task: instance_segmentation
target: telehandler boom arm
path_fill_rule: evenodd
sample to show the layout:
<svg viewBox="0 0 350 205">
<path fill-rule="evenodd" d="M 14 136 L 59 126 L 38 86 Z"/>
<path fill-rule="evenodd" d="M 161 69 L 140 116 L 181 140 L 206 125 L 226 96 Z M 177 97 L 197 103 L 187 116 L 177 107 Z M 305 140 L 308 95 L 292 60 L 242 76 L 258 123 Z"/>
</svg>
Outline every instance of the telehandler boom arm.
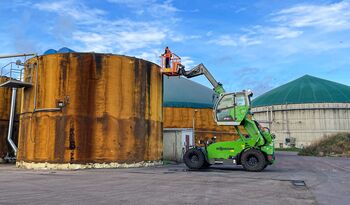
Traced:
<svg viewBox="0 0 350 205">
<path fill-rule="evenodd" d="M 183 65 L 179 65 L 178 72 L 179 75 L 182 75 L 188 78 L 197 77 L 195 76 L 203 75 L 207 78 L 214 88 L 214 90 L 217 94 L 221 94 L 225 93 L 225 91 L 221 83 L 216 80 L 205 66 L 201 63 L 190 70 L 186 71 L 184 66 Z"/>
</svg>

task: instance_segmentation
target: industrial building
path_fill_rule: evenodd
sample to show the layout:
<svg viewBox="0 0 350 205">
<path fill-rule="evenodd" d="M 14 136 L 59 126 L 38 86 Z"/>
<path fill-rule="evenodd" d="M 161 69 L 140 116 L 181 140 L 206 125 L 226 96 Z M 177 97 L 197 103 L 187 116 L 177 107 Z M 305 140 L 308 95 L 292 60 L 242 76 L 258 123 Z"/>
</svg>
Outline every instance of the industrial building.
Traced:
<svg viewBox="0 0 350 205">
<path fill-rule="evenodd" d="M 237 139 L 238 135 L 233 126 L 220 126 L 213 120 L 213 105 L 217 98 L 214 90 L 180 76 L 173 77 L 163 76 L 158 65 L 138 58 L 110 54 L 78 53 L 66 48 L 60 51 L 50 50 L 43 55 L 28 59 L 23 66 L 24 77 L 19 84 L 9 84 L 0 90 L 3 94 L 0 113 L 1 121 L 1 133 L 0 159 L 11 150 L 6 142 L 11 96 L 10 87 L 26 87 L 17 96 L 17 112 L 19 128 L 15 124 L 12 136 L 15 142 L 18 140 L 17 166 L 28 168 L 75 168 L 137 166 L 156 164 L 163 160 L 182 161 L 183 153 L 200 140 L 208 141 L 215 136 L 218 141 L 229 141 Z M 276 134 L 276 147 L 306 146 L 325 135 L 350 130 L 350 87 L 344 85 L 307 75 L 274 89 L 254 99 L 252 111 L 256 120 Z M 2 77 L 2 84 L 6 83 L 10 79 Z"/>
<path fill-rule="evenodd" d="M 216 96 L 212 89 L 182 77 L 164 77 L 164 90 L 163 113 L 163 157 L 165 160 L 182 161 L 182 157 L 185 150 L 199 140 L 206 140 L 211 139 L 214 135 L 219 140 L 227 141 L 236 139 L 238 137 L 233 127 L 234 126 L 218 126 L 214 120 L 213 115 L 213 106 Z"/>
<path fill-rule="evenodd" d="M 346 85 L 308 75 L 299 78 L 265 93 L 261 95 L 253 100 L 253 106 L 252 110 L 256 119 L 263 125 L 271 130 L 276 136 L 275 147 L 291 147 L 295 146 L 301 148 L 311 144 L 324 136 L 341 132 L 348 132 L 350 129 L 350 87 Z"/>
</svg>

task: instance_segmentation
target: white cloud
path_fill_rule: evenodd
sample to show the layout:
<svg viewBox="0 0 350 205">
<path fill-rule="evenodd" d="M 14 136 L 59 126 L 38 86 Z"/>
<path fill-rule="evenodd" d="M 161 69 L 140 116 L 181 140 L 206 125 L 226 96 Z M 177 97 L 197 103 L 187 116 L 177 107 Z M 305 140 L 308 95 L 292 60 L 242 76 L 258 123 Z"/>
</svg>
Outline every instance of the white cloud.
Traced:
<svg viewBox="0 0 350 205">
<path fill-rule="evenodd" d="M 150 61 L 157 64 L 160 64 L 160 54 L 162 53 L 161 49 L 157 49 L 158 48 L 154 49 L 150 49 L 144 52 L 140 52 L 142 53 L 136 55 L 136 57 Z"/>
<path fill-rule="evenodd" d="M 195 62 L 188 56 L 185 56 L 181 57 L 181 64 L 185 66 L 187 70 L 190 69 L 195 66 L 194 64 Z"/>
<path fill-rule="evenodd" d="M 247 46 L 260 44 L 263 43 L 259 40 L 252 37 L 250 37 L 247 35 L 241 35 L 239 38 L 240 45 L 241 43 L 243 46 Z"/>
<path fill-rule="evenodd" d="M 260 44 L 262 43 L 259 39 L 245 35 L 236 36 L 226 35 L 221 35 L 209 41 L 208 42 L 208 43 L 217 45 L 222 46 L 227 46 L 231 47 L 244 46 L 242 47 L 248 46 Z"/>
<path fill-rule="evenodd" d="M 208 31 L 206 34 L 207 37 L 209 37 L 213 35 L 213 31 Z"/>
<path fill-rule="evenodd" d="M 335 44 L 332 42 L 321 42 L 315 39 L 320 38 L 320 33 L 350 29 L 350 1 L 342 1 L 337 3 L 318 5 L 308 4 L 298 5 L 283 9 L 268 16 L 269 19 L 265 25 L 254 25 L 241 29 L 243 32 L 230 35 L 224 34 L 218 36 L 210 40 L 209 43 L 215 44 L 221 46 L 231 46 L 235 47 L 240 46 L 250 46 L 262 44 L 266 42 L 264 45 L 269 46 L 272 44 L 280 45 L 280 47 L 284 48 L 293 53 L 303 48 L 311 50 L 320 49 L 320 50 L 337 48 L 348 46 L 344 44 Z M 296 43 L 298 38 L 301 43 L 298 45 L 290 45 Z M 285 45 L 281 45 L 282 40 Z M 312 32 L 307 29 L 313 29 Z M 293 39 L 295 41 L 289 41 Z"/>
<path fill-rule="evenodd" d="M 162 29 L 156 24 L 149 23 L 145 22 L 135 22 L 127 20 L 123 20 L 121 21 L 110 22 L 108 21 L 101 21 L 98 27 L 94 27 L 89 30 L 80 30 L 73 33 L 73 39 L 74 39 L 84 44 L 86 50 L 93 50 L 99 52 L 117 52 L 121 54 L 125 54 L 128 52 L 135 51 L 139 49 L 148 48 L 162 44 L 167 36 L 167 30 Z"/>
<path fill-rule="evenodd" d="M 160 16 L 172 16 L 172 15 L 180 10 L 172 5 L 172 0 L 167 0 L 162 2 L 158 2 L 155 0 L 108 0 L 108 2 L 117 4 L 128 7 L 128 8 L 132 9 L 131 11 L 139 15 L 143 15 Z"/>
<path fill-rule="evenodd" d="M 149 1 L 143 0 L 109 0 L 109 2 L 118 3 L 137 10 L 141 8 L 147 9 L 147 11 L 156 14 L 151 20 L 146 20 L 116 19 L 108 19 L 104 10 L 97 9 L 88 7 L 83 1 L 76 0 L 74 1 L 63 0 L 54 2 L 46 2 L 35 4 L 34 8 L 48 12 L 54 13 L 60 16 L 69 16 L 75 25 L 73 31 L 71 32 L 73 44 L 80 43 L 74 48 L 83 50 L 99 52 L 113 52 L 123 54 L 137 54 L 139 50 L 146 49 L 152 50 L 169 41 L 176 42 L 192 39 L 200 38 L 200 36 L 192 35 L 186 36 L 173 29 L 178 19 L 171 17 L 166 19 L 158 13 L 174 13 L 178 11 L 172 4 L 172 1 L 166 1 L 159 3 L 153 0 Z"/>
<path fill-rule="evenodd" d="M 64 1 L 48 2 L 42 2 L 35 4 L 34 3 L 34 8 L 45 11 L 49 12 L 53 12 L 59 15 L 64 16 L 69 16 L 73 18 L 75 20 L 83 22 L 86 24 L 93 23 L 95 23 L 99 21 L 101 16 L 105 14 L 105 11 L 98 9 L 93 9 L 89 8 L 84 4 L 80 2 L 76 1 L 68 0 L 62 0 Z"/>
<path fill-rule="evenodd" d="M 189 40 L 198 39 L 202 38 L 201 37 L 200 35 L 190 35 L 188 36 L 176 33 L 169 31 L 169 39 L 170 39 L 175 42 L 181 42 Z"/>
<path fill-rule="evenodd" d="M 278 39 L 291 38 L 295 38 L 301 35 L 303 32 L 299 30 L 293 30 L 287 27 L 275 27 L 277 28 L 272 28 L 270 29 L 271 33 L 274 33 L 275 38 Z"/>
<path fill-rule="evenodd" d="M 208 42 L 208 43 L 217 45 L 222 46 L 234 46 L 234 47 L 238 45 L 238 44 L 234 38 L 232 36 L 228 35 L 221 35 L 216 38 L 209 41 Z"/>
<path fill-rule="evenodd" d="M 277 27 L 260 27 L 258 31 L 261 35 L 265 34 L 266 35 L 271 36 L 276 39 L 285 39 L 296 38 L 303 34 L 303 31 L 287 27 L 279 26 L 275 26 Z"/>
<path fill-rule="evenodd" d="M 311 27 L 318 28 L 323 30 L 332 31 L 339 30 L 350 29 L 350 5 L 349 1 L 342 1 L 336 3 L 320 5 L 313 5 L 309 4 L 294 6 L 290 8 L 284 9 L 276 13 L 272 14 L 272 21 L 285 26 L 293 27 L 298 28 Z"/>
</svg>

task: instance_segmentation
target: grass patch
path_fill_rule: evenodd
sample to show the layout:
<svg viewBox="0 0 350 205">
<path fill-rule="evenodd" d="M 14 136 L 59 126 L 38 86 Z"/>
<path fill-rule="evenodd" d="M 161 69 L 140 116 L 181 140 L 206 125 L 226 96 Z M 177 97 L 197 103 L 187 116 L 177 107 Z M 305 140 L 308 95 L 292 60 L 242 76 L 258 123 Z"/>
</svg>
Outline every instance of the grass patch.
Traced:
<svg viewBox="0 0 350 205">
<path fill-rule="evenodd" d="M 286 151 L 295 152 L 299 152 L 302 150 L 300 148 L 292 147 L 290 148 L 275 148 L 275 151 Z"/>
<path fill-rule="evenodd" d="M 301 150 L 298 154 L 304 156 L 343 156 L 350 157 L 350 133 L 339 133 L 334 135 L 326 136 L 320 140 Z"/>
</svg>

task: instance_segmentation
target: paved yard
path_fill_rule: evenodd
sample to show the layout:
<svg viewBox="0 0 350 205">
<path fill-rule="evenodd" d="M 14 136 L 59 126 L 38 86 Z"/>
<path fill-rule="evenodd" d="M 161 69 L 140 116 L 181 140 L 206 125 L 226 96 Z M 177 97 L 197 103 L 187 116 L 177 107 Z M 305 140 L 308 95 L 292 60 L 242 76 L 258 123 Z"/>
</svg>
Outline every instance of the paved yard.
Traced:
<svg viewBox="0 0 350 205">
<path fill-rule="evenodd" d="M 217 166 L 204 171 L 189 171 L 183 164 L 177 165 L 167 165 L 162 167 L 123 169 L 103 169 L 71 171 L 38 171 L 18 169 L 10 165 L 0 165 L 0 204 L 222 204 L 343 204 L 349 204 L 350 196 L 350 159 L 338 158 L 298 157 L 295 153 L 279 152 L 277 156 L 277 163 L 269 167 L 263 172 L 258 173 L 246 172 L 238 167 L 223 167 Z M 307 186 L 302 186 L 302 180 Z"/>
</svg>

